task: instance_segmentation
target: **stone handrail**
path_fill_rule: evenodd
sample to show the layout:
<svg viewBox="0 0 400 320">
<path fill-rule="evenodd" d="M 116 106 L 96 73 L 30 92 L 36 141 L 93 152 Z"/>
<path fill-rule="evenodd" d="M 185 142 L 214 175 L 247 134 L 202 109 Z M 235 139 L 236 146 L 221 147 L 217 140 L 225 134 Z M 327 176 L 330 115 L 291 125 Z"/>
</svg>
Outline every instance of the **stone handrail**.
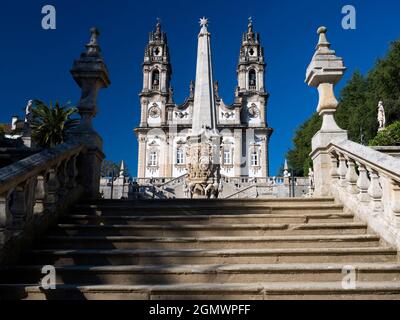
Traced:
<svg viewBox="0 0 400 320">
<path fill-rule="evenodd" d="M 187 176 L 187 174 L 185 174 L 176 178 L 171 179 L 171 180 L 166 182 L 159 187 L 164 188 L 165 188 L 169 185 L 173 185 L 178 184 L 184 182 L 184 180 Z"/>
<path fill-rule="evenodd" d="M 1 169 L 0 172 L 0 263 L 11 261 L 18 256 L 18 250 L 29 244 L 34 236 L 44 230 L 71 206 L 76 203 L 84 193 L 82 182 L 84 168 L 81 163 L 82 156 L 87 152 L 87 148 L 83 144 L 65 143 L 53 149 L 45 150 Z"/>
<path fill-rule="evenodd" d="M 331 158 L 331 164 L 329 168 L 330 180 L 330 192 L 335 198 L 344 204 L 346 208 L 353 212 L 362 220 L 368 223 L 371 228 L 382 236 L 387 242 L 400 248 L 400 160 L 391 156 L 376 151 L 372 149 L 345 139 L 344 141 L 333 143 L 328 146 L 326 150 Z"/>
</svg>

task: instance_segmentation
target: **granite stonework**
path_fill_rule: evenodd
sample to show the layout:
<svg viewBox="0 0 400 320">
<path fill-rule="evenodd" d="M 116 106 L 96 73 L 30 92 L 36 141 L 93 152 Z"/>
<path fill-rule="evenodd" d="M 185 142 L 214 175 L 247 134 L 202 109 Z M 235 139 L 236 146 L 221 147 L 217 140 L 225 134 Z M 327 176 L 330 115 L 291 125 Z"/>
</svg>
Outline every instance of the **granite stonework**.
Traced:
<svg viewBox="0 0 400 320">
<path fill-rule="evenodd" d="M 76 82 L 82 90 L 82 95 L 77 107 L 81 117 L 79 125 L 68 133 L 66 142 L 54 148 L 41 150 L 32 148 L 34 144 L 30 140 L 30 130 L 29 126 L 32 103 L 28 103 L 22 135 L 17 139 L 22 141 L 23 149 L 31 151 L 22 159 L 14 159 L 13 163 L 0 168 L 0 264 L 11 263 L 17 259 L 20 252 L 31 245 L 33 239 L 39 236 L 50 226 L 54 224 L 81 199 L 99 198 L 100 167 L 104 156 L 102 150 L 102 139 L 94 129 L 92 125 L 92 118 L 97 114 L 97 97 L 99 89 L 107 87 L 110 83 L 106 66 L 100 54 L 100 48 L 97 42 L 98 30 L 94 28 L 91 31 L 91 38 L 86 50 L 79 59 L 75 61 L 71 72 Z"/>
<path fill-rule="evenodd" d="M 96 198 L 100 197 L 99 190 L 101 163 L 105 157 L 103 153 L 103 141 L 99 134 L 93 129 L 92 120 L 97 115 L 97 96 L 101 88 L 107 88 L 110 84 L 109 76 L 107 68 L 101 55 L 101 50 L 97 41 L 100 32 L 96 28 L 92 28 L 90 42 L 86 45 L 87 51 L 82 53 L 80 58 L 74 62 L 71 73 L 76 82 L 82 91 L 81 98 L 77 106 L 79 113 L 81 117 L 79 125 L 70 132 L 71 139 L 78 141 L 86 145 L 88 149 L 86 156 L 82 159 L 87 169 L 84 180 L 86 196 L 90 198 Z"/>
<path fill-rule="evenodd" d="M 319 40 L 316 52 L 307 70 L 306 81 L 309 86 L 318 87 L 319 97 L 319 102 L 317 110 L 323 119 L 322 129 L 313 137 L 311 157 L 313 161 L 315 185 L 314 196 L 332 196 L 360 219 L 368 223 L 369 227 L 380 235 L 390 244 L 400 249 L 400 159 L 399 159 L 385 153 L 395 152 L 396 148 L 377 147 L 376 150 L 353 142 L 348 140 L 347 132 L 341 129 L 335 122 L 334 115 L 338 104 L 333 91 L 334 86 L 342 77 L 345 70 L 342 59 L 337 57 L 334 51 L 330 49 L 330 44 L 327 40 L 325 27 L 318 28 Z M 382 113 L 379 119 L 381 128 L 384 124 Z M 381 111 L 383 107 L 380 103 Z"/>
</svg>

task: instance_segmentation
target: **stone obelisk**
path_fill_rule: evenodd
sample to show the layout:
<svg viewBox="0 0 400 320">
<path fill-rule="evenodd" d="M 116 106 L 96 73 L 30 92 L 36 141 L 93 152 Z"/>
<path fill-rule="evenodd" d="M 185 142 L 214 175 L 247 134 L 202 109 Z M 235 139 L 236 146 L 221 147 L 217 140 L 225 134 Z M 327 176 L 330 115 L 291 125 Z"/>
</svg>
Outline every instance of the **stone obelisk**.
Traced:
<svg viewBox="0 0 400 320">
<path fill-rule="evenodd" d="M 187 159 L 188 183 L 189 193 L 191 198 L 218 198 L 220 183 L 220 147 L 221 137 L 218 132 L 217 127 L 217 119 L 211 56 L 210 39 L 210 34 L 207 29 L 208 21 L 205 17 L 200 20 L 201 29 L 198 38 L 198 46 L 196 76 L 194 100 L 192 129 L 188 139 Z"/>
</svg>

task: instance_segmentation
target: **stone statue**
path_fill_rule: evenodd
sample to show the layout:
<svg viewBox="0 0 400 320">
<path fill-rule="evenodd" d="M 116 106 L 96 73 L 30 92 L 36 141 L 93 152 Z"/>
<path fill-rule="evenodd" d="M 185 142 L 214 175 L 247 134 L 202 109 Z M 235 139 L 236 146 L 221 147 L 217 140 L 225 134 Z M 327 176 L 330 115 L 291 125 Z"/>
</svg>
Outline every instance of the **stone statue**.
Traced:
<svg viewBox="0 0 400 320">
<path fill-rule="evenodd" d="M 31 100 L 29 100 L 25 110 L 25 123 L 29 123 L 30 124 L 32 120 L 32 111 L 33 101 Z"/>
<path fill-rule="evenodd" d="M 385 129 L 386 127 L 386 119 L 384 106 L 382 101 L 379 101 L 378 108 L 378 114 L 377 119 L 379 124 L 379 128 L 378 131 L 381 131 Z"/>
<path fill-rule="evenodd" d="M 86 45 L 87 49 L 87 55 L 96 55 L 100 53 L 100 48 L 98 44 L 98 38 L 100 34 L 99 30 L 96 28 L 94 27 L 90 29 L 90 32 L 91 34 L 89 43 Z"/>
<path fill-rule="evenodd" d="M 25 119 L 22 134 L 22 139 L 25 146 L 29 148 L 31 147 L 35 147 L 35 143 L 32 141 L 31 134 L 32 136 L 31 124 L 33 120 L 32 108 L 34 103 L 33 100 L 29 100 L 27 105 L 25 109 Z"/>
</svg>

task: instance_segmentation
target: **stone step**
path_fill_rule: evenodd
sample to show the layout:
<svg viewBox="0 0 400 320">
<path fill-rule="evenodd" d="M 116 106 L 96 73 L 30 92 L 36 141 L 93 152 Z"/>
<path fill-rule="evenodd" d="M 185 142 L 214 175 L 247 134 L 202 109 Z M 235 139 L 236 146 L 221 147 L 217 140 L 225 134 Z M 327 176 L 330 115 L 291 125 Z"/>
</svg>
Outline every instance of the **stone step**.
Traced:
<svg viewBox="0 0 400 320">
<path fill-rule="evenodd" d="M 139 206 L 135 207 L 121 206 L 112 207 L 87 205 L 74 208 L 74 214 L 101 214 L 105 213 L 108 215 L 175 215 L 180 214 L 187 215 L 191 214 L 192 215 L 201 214 L 205 215 L 226 214 L 230 215 L 235 214 L 250 214 L 283 213 L 296 213 L 300 214 L 325 213 L 334 213 L 343 212 L 343 206 L 334 204 L 325 204 L 323 205 L 291 205 L 269 206 L 253 205 L 255 206 L 230 206 L 222 207 L 218 206 L 205 208 L 193 206 L 177 206 L 167 205 L 163 207 Z"/>
<path fill-rule="evenodd" d="M 211 215 L 179 215 L 171 216 L 127 216 L 119 215 L 109 216 L 104 214 L 94 215 L 80 215 L 76 214 L 67 216 L 63 219 L 63 223 L 76 224 L 92 224 L 96 225 L 103 224 L 115 224 L 119 225 L 130 224 L 174 224 L 194 224 L 225 223 L 229 224 L 246 223 L 252 224 L 263 223 L 297 223 L 340 222 L 354 222 L 354 215 L 338 212 L 336 213 L 320 213 L 304 214 L 300 213 L 290 214 L 263 214 Z"/>
<path fill-rule="evenodd" d="M 217 284 L 202 283 L 151 285 L 138 285 L 134 286 L 124 285 L 99 285 L 95 286 L 61 285 L 57 286 L 57 290 L 44 290 L 40 286 L 24 285 L 0 285 L 0 293 L 3 299 L 30 299 L 43 300 L 47 299 L 108 300 L 226 300 L 277 300 L 281 299 L 302 300 L 308 299 L 313 300 L 321 300 L 328 299 L 332 300 L 349 299 L 359 300 L 363 299 L 368 300 L 374 299 L 391 300 L 400 300 L 400 282 L 370 282 L 366 283 L 358 282 L 356 289 L 349 289 L 343 288 L 342 284 L 337 282 L 329 283 L 311 283 L 307 282 L 291 283 L 281 282 L 271 283 L 265 282 L 261 283 Z"/>
<path fill-rule="evenodd" d="M 123 236 L 48 236 L 43 239 L 40 244 L 41 248 L 56 249 L 233 249 L 246 249 L 251 248 L 255 249 L 282 248 L 315 248 L 376 247 L 380 246 L 380 238 L 375 235 L 365 234 L 367 235 L 330 235 L 326 236 L 322 235 L 310 236 L 271 236 L 257 237 L 253 236 L 247 237 L 145 237 Z"/>
<path fill-rule="evenodd" d="M 363 223 L 352 222 L 350 223 L 318 223 L 296 224 L 232 224 L 182 225 L 91 225 L 69 224 L 59 224 L 57 229 L 53 231 L 52 236 L 56 231 L 58 235 L 62 234 L 71 235 L 114 235 L 127 236 L 131 235 L 140 236 L 173 236 L 177 237 L 192 236 L 223 236 L 228 234 L 232 236 L 249 236 L 284 235 L 326 235 L 349 234 L 367 234 L 367 225 Z"/>
<path fill-rule="evenodd" d="M 164 264 L 258 264 L 285 263 L 378 263 L 389 262 L 393 263 L 397 262 L 397 251 L 391 248 L 372 248 L 318 248 L 276 249 L 232 249 L 218 250 L 196 249 L 162 250 L 146 250 L 142 249 L 132 250 L 48 250 L 30 250 L 25 256 L 25 263 L 35 265 L 79 265 L 125 265 Z"/>
<path fill-rule="evenodd" d="M 93 199 L 77 205 L 77 207 L 82 206 L 124 207 L 141 207 L 139 206 L 152 207 L 179 206 L 208 208 L 213 207 L 239 206 L 270 206 L 289 205 L 293 206 L 304 205 L 315 205 L 336 204 L 334 198 L 326 197 L 314 198 L 299 197 L 295 198 L 279 198 L 257 199 L 165 199 L 143 200 L 124 200 L 116 199 L 112 200 L 106 199 Z"/>
<path fill-rule="evenodd" d="M 400 264 L 283 264 L 243 265 L 236 264 L 232 265 L 163 265 L 127 266 L 65 266 L 56 268 L 57 284 L 75 284 L 96 285 L 107 284 L 122 285 L 143 285 L 201 283 L 240 283 L 275 282 L 342 282 L 349 272 L 354 270 L 354 280 L 358 282 L 400 281 Z M 39 284 L 43 277 L 42 270 L 43 266 L 15 266 L 0 270 L 0 277 L 1 283 L 26 283 Z"/>
</svg>

